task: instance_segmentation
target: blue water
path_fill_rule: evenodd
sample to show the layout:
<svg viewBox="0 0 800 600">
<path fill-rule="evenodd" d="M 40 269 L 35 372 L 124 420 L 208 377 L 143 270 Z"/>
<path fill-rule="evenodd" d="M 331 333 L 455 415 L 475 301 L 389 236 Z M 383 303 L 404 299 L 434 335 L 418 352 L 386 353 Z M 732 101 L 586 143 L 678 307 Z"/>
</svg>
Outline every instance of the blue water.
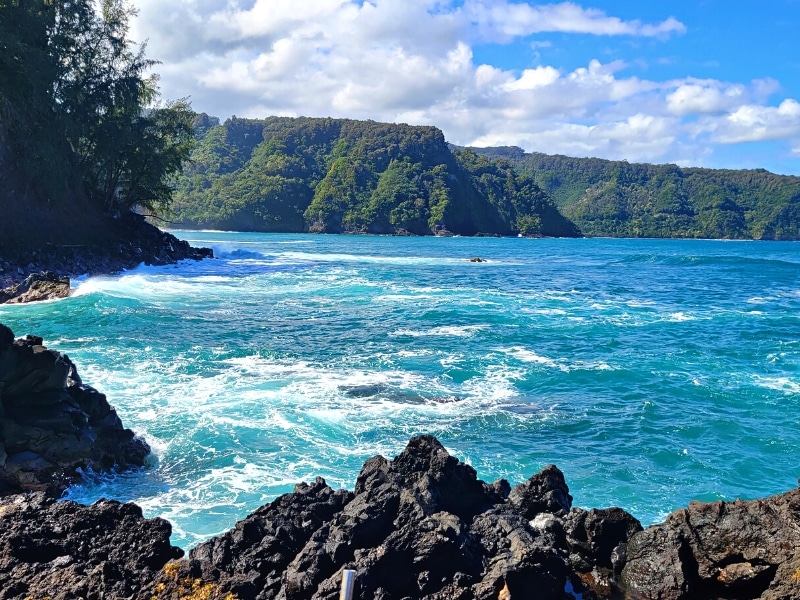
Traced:
<svg viewBox="0 0 800 600">
<path fill-rule="evenodd" d="M 577 507 L 622 506 L 649 525 L 692 500 L 756 498 L 797 486 L 800 437 L 800 244 L 661 240 L 408 238 L 177 232 L 194 244 L 214 247 L 216 259 L 159 268 L 141 268 L 118 277 L 76 281 L 72 298 L 34 305 L 0 306 L 0 318 L 19 335 L 35 333 L 76 361 L 84 380 L 107 394 L 126 425 L 143 435 L 155 450 L 156 464 L 143 472 L 96 479 L 70 490 L 69 497 L 86 503 L 103 496 L 138 502 L 148 515 L 172 520 L 174 542 L 187 548 L 222 530 L 299 482 L 321 475 L 333 486 L 352 488 L 363 461 L 376 454 L 394 457 L 413 434 L 434 433 L 454 455 L 474 466 L 482 480 L 504 477 L 515 485 L 551 462 L 564 471 Z M 476 255 L 489 262 L 468 262 Z"/>
</svg>

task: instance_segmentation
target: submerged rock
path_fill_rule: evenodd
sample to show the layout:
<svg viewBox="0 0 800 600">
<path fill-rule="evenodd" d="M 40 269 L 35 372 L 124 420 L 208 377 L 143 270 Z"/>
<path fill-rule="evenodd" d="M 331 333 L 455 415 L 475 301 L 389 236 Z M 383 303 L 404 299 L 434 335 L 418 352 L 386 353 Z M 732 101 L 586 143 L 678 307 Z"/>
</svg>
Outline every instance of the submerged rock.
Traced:
<svg viewBox="0 0 800 600">
<path fill-rule="evenodd" d="M 44 347 L 42 338 L 31 335 L 15 340 L 13 333 L 7 326 L 0 324 L 0 493 L 47 490 L 57 496 L 71 483 L 77 479 L 79 469 L 105 470 L 143 465 L 150 450 L 148 445 L 123 426 L 116 412 L 104 395 L 91 387 L 83 384 L 74 365 L 67 356 Z"/>
</svg>

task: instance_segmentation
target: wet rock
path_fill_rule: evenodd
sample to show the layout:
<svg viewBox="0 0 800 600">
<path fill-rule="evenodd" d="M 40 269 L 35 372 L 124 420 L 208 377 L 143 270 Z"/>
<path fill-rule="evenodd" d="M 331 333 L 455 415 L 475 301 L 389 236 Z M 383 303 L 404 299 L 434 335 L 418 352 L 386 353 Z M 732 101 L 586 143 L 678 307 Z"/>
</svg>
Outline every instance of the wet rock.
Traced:
<svg viewBox="0 0 800 600">
<path fill-rule="evenodd" d="M 72 502 L 57 502 L 41 493 L 22 495 L 13 495 L 0 498 L 0 600 L 49 598 L 53 600 L 70 599 L 135 598 L 167 562 L 182 556 L 182 550 L 170 544 L 171 525 L 163 519 L 144 519 L 140 508 L 136 505 L 102 500 L 89 507 Z"/>
<path fill-rule="evenodd" d="M 16 340 L 8 327 L 0 324 L 0 451 L 0 493 L 47 490 L 56 495 L 77 478 L 79 469 L 105 470 L 141 466 L 150 450 L 147 444 L 125 428 L 104 395 L 82 382 L 74 365 L 67 356 L 44 347 L 42 337 L 28 336 Z"/>
<path fill-rule="evenodd" d="M 70 294 L 70 281 L 68 277 L 62 277 L 51 271 L 44 271 L 39 273 L 33 273 L 27 276 L 23 282 L 11 288 L 0 291 L 0 303 L 22 303 L 45 300 L 64 298 Z"/>
<path fill-rule="evenodd" d="M 64 278 L 84 275 L 109 275 L 133 268 L 143 263 L 150 265 L 165 265 L 188 259 L 197 260 L 213 257 L 212 249 L 205 248 L 193 248 L 186 242 L 145 222 L 143 217 L 130 213 L 108 223 L 108 240 L 104 243 L 95 240 L 85 244 L 52 245 L 43 235 L 38 249 L 17 250 L 12 261 L 4 260 L 0 280 L 0 302 L 27 302 L 67 296 L 70 282 Z M 37 271 L 47 272 L 44 282 L 40 280 L 44 274 Z M 35 279 L 28 284 L 31 275 Z M 34 255 L 36 260 L 30 260 Z"/>
<path fill-rule="evenodd" d="M 148 525 L 137 508 L 104 501 L 93 507 L 79 507 L 73 503 L 53 503 L 42 495 L 10 496 L 0 502 L 0 598 L 134 598 L 138 600 L 221 599 L 335 600 L 344 568 L 356 571 L 355 598 L 452 600 L 607 598 L 654 599 L 787 599 L 800 597 L 800 489 L 754 502 L 695 504 L 672 514 L 665 523 L 644 529 L 634 517 L 618 508 L 584 510 L 573 507 L 563 474 L 552 464 L 513 489 L 503 480 L 490 485 L 477 479 L 474 469 L 452 457 L 434 437 L 413 437 L 402 453 L 390 461 L 378 455 L 364 464 L 353 492 L 332 489 L 321 477 L 262 507 L 227 532 L 198 546 L 183 560 L 165 541 L 166 524 Z M 8 453 L 6 462 L 36 462 L 34 453 Z M 6 330 L 0 326 L 0 348 L 18 345 Z M 45 392 L 52 383 L 42 379 Z"/>
</svg>

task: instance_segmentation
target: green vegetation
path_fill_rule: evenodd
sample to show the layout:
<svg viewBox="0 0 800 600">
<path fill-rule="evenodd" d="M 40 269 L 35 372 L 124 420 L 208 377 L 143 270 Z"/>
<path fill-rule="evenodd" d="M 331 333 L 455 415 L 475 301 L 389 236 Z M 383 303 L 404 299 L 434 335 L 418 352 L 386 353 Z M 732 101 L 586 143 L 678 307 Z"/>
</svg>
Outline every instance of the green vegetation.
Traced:
<svg viewBox="0 0 800 600">
<path fill-rule="evenodd" d="M 144 56 L 144 47 L 135 49 L 126 37 L 132 9 L 121 0 L 0 0 L 0 176 L 4 189 L 1 198 L 6 227 L 0 229 L 6 245 L 21 238 L 39 213 L 51 221 L 80 228 L 77 217 L 96 226 L 99 219 L 123 216 L 133 210 L 158 211 L 166 208 L 173 194 L 172 178 L 189 154 L 194 140 L 192 127 L 194 115 L 185 100 L 157 106 L 158 91 L 155 77 L 144 75 L 155 63 Z M 53 241 L 65 232 L 49 231 Z"/>
<path fill-rule="evenodd" d="M 566 236 L 580 235 L 575 226 L 563 217 L 530 176 L 517 173 L 507 161 L 490 161 L 468 150 L 452 152 L 439 129 L 433 128 L 349 120 L 271 117 L 263 120 L 232 118 L 220 126 L 205 114 L 197 118 L 198 145 L 177 184 L 177 191 L 173 205 L 175 222 L 183 226 L 247 231 L 398 234 L 426 234 Z"/>
<path fill-rule="evenodd" d="M 800 177 L 776 175 L 763 170 L 716 170 L 696 168 L 680 168 L 674 165 L 630 164 L 626 162 L 575 158 L 524 152 L 516 147 L 473 149 L 487 158 L 505 160 L 533 178 L 540 187 L 550 195 L 562 213 L 576 223 L 585 235 L 620 237 L 667 237 L 796 240 L 800 239 Z"/>
</svg>

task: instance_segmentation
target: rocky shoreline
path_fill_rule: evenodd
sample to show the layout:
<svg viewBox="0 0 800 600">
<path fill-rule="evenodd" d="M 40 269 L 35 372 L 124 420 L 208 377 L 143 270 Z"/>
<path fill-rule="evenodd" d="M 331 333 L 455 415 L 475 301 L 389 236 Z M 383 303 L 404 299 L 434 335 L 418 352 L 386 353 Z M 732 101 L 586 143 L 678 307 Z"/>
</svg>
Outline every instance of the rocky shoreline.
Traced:
<svg viewBox="0 0 800 600">
<path fill-rule="evenodd" d="M 69 278 L 87 275 L 110 275 L 145 264 L 150 265 L 165 265 L 188 259 L 197 260 L 213 257 L 212 249 L 191 247 L 188 243 L 144 221 L 142 217 L 132 214 L 126 216 L 124 240 L 113 244 L 105 243 L 90 243 L 79 245 L 52 245 L 45 243 L 36 248 L 30 248 L 23 252 L 18 250 L 14 255 L 0 255 L 0 303 L 24 302 L 65 297 L 69 292 Z"/>
<path fill-rule="evenodd" d="M 620 508 L 586 509 L 574 507 L 563 473 L 552 464 L 513 488 L 505 479 L 490 483 L 479 480 L 473 468 L 457 460 L 433 436 L 415 436 L 394 460 L 376 456 L 365 462 L 352 490 L 334 490 L 320 477 L 257 509 L 228 532 L 204 542 L 187 554 L 170 544 L 171 525 L 161 518 L 145 519 L 138 505 L 101 500 L 89 507 L 54 499 L 85 469 L 107 470 L 143 466 L 149 447 L 123 426 L 103 395 L 84 384 L 67 356 L 45 348 L 34 335 L 16 339 L 6 326 L 0 327 L 0 599 L 283 600 L 338 599 L 343 570 L 356 571 L 354 599 L 503 600 L 542 599 L 783 600 L 800 597 L 800 489 L 756 501 L 694 503 L 669 515 L 665 522 L 644 529 L 636 518 Z"/>
</svg>

